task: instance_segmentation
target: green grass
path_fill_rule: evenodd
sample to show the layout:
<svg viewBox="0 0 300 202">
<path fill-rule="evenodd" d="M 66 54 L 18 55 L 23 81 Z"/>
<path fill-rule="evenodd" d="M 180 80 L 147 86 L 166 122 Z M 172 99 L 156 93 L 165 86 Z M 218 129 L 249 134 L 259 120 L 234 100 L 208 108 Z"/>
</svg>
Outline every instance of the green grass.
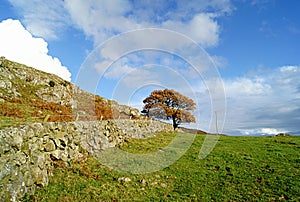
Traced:
<svg viewBox="0 0 300 202">
<path fill-rule="evenodd" d="M 85 162 L 64 164 L 57 162 L 48 186 L 44 188 L 38 188 L 34 196 L 27 196 L 25 201 L 285 201 L 300 201 L 300 137 L 236 137 L 222 136 L 214 149 L 207 158 L 200 160 L 198 155 L 205 136 L 197 135 L 194 142 L 188 151 L 180 159 L 170 166 L 157 172 L 144 174 L 133 174 L 123 173 L 107 168 L 91 157 Z M 131 139 L 122 146 L 123 150 L 136 153 L 159 151 L 174 138 L 175 134 L 161 134 L 153 138 L 137 140 Z M 119 179 L 127 177 L 132 180 L 128 182 Z"/>
</svg>

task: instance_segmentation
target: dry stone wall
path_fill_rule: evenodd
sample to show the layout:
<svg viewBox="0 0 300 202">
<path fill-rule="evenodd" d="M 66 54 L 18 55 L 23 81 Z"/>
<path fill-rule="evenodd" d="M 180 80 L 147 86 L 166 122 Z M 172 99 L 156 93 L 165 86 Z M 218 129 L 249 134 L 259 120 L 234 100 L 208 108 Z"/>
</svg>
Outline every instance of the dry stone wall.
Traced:
<svg viewBox="0 0 300 202">
<path fill-rule="evenodd" d="M 72 161 L 79 161 L 83 159 L 96 148 L 102 150 L 120 145 L 126 137 L 141 138 L 163 131 L 173 131 L 172 125 L 153 120 L 108 120 L 110 121 L 50 123 L 33 123 L 15 127 L 11 127 L 0 130 L 0 201 L 17 201 L 23 198 L 25 194 L 33 194 L 35 190 L 36 186 L 46 186 L 48 183 L 48 177 L 52 175 L 52 160 L 61 160 L 65 162 Z"/>
</svg>

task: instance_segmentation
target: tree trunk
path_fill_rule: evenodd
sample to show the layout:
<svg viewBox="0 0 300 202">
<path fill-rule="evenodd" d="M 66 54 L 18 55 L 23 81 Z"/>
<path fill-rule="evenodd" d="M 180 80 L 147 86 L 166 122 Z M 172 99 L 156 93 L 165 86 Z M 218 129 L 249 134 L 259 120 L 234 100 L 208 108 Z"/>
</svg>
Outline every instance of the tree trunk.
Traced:
<svg viewBox="0 0 300 202">
<path fill-rule="evenodd" d="M 177 129 L 179 124 L 176 123 L 176 121 L 175 116 L 172 116 L 173 123 L 173 127 L 174 131 Z"/>
</svg>

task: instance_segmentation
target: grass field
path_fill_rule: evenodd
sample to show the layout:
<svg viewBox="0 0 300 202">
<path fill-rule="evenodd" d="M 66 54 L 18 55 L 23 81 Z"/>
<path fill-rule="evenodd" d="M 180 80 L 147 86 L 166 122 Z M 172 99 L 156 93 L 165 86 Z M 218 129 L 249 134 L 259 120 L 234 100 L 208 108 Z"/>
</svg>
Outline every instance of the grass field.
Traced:
<svg viewBox="0 0 300 202">
<path fill-rule="evenodd" d="M 49 185 L 45 188 L 38 188 L 34 196 L 27 196 L 25 201 L 300 201 L 300 137 L 239 137 L 221 136 L 216 146 L 207 158 L 200 160 L 198 155 L 205 136 L 197 135 L 194 142 L 188 151 L 180 159 L 170 166 L 157 172 L 144 174 L 128 174 L 109 169 L 90 156 L 85 163 L 70 163 L 65 165 L 58 162 L 54 171 L 54 176 L 50 178 Z M 122 146 L 123 150 L 140 153 L 145 152 L 154 152 L 168 144 L 176 134 L 161 134 L 153 138 L 138 140 L 132 139 Z"/>
</svg>

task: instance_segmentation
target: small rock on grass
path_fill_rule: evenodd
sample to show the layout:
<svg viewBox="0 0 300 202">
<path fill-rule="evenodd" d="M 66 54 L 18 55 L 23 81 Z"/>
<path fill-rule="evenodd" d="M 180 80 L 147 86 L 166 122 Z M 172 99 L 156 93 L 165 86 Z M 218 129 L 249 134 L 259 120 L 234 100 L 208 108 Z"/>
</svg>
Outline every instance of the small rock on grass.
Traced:
<svg viewBox="0 0 300 202">
<path fill-rule="evenodd" d="M 130 178 L 126 177 L 120 177 L 122 178 L 118 178 L 118 181 L 130 182 L 132 180 Z"/>
<path fill-rule="evenodd" d="M 167 186 L 167 184 L 163 183 L 159 184 L 164 188 L 168 187 Z"/>
<path fill-rule="evenodd" d="M 159 183 L 156 182 L 153 182 L 149 185 L 153 186 Z"/>
</svg>

